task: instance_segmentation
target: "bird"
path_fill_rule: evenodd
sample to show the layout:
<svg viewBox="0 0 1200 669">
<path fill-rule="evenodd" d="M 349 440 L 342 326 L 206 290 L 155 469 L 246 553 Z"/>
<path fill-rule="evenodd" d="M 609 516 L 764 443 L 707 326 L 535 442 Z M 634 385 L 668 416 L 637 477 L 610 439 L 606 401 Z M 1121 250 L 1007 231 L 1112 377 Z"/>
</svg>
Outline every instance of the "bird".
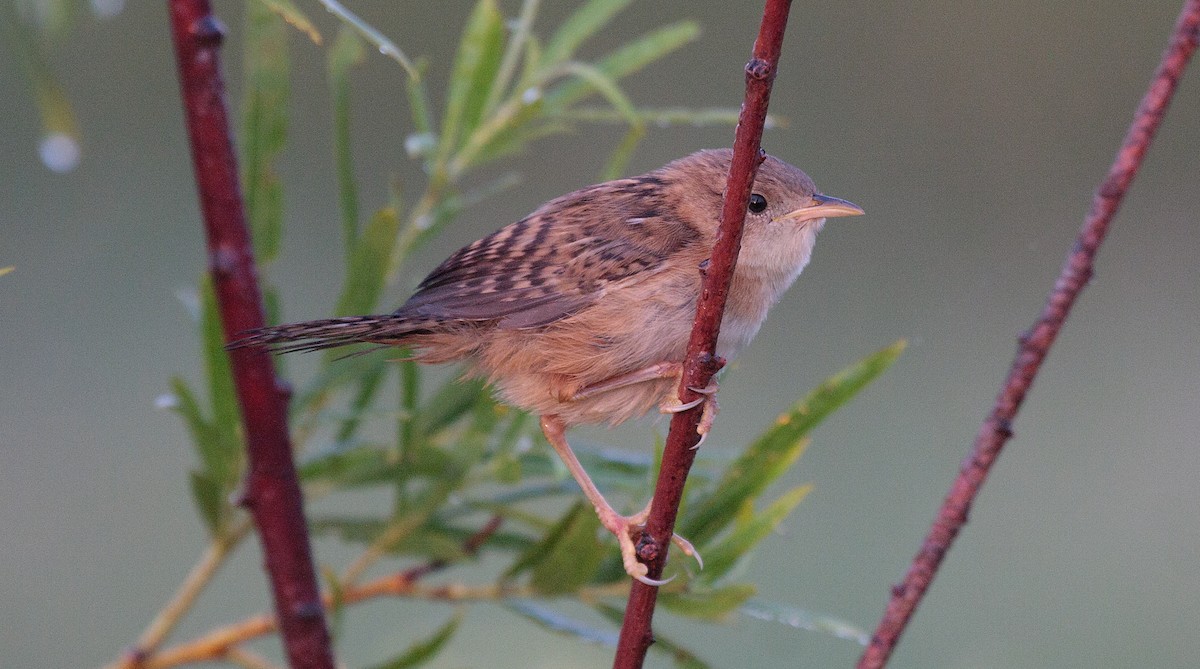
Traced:
<svg viewBox="0 0 1200 669">
<path fill-rule="evenodd" d="M 400 308 L 389 314 L 343 317 L 279 325 L 247 331 L 228 348 L 261 347 L 277 352 L 311 351 L 362 343 L 408 348 L 414 360 L 425 363 L 465 362 L 467 375 L 486 378 L 503 402 L 539 416 L 542 430 L 595 509 L 604 528 L 617 536 L 626 573 L 648 585 L 662 585 L 637 558 L 631 534 L 645 523 L 650 506 L 629 517 L 617 513 L 594 484 L 567 443 L 566 430 L 582 424 L 618 424 L 657 409 L 667 414 L 695 406 L 679 400 L 678 386 L 705 266 L 716 240 L 732 150 L 700 150 L 644 174 L 589 186 L 550 200 L 525 217 L 457 251 L 434 269 Z M 817 234 L 828 218 L 862 215 L 863 209 L 846 200 L 821 194 L 807 173 L 765 153 L 749 197 L 740 253 L 735 267 L 715 353 L 729 361 L 753 339 L 771 308 L 809 263 Z M 700 390 L 705 407 L 699 430 L 704 437 L 716 412 L 715 385 Z M 685 553 L 701 559 L 689 542 L 677 536 L 672 539 Z"/>
</svg>

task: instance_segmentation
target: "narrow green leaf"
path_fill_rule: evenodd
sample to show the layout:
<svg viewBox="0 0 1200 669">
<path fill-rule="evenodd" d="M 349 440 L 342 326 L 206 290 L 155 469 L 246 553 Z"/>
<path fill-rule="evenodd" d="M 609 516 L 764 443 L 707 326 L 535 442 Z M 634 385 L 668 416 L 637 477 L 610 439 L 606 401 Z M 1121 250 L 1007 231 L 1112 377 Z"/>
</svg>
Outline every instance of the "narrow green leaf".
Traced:
<svg viewBox="0 0 1200 669">
<path fill-rule="evenodd" d="M 411 80 L 419 79 L 421 74 L 419 70 L 398 47 L 375 28 L 347 9 L 338 0 L 318 0 L 326 9 L 355 30 L 365 39 L 376 47 L 381 54 L 393 59 L 403 67 Z"/>
<path fill-rule="evenodd" d="M 906 345 L 902 340 L 870 355 L 826 380 L 806 397 L 776 419 L 775 424 L 750 445 L 745 452 L 726 468 L 724 475 L 711 494 L 690 504 L 690 510 L 680 527 L 680 534 L 703 546 L 723 529 L 746 500 L 755 498 L 799 457 L 807 440 L 806 436 L 813 427 L 875 379 L 893 363 Z"/>
<path fill-rule="evenodd" d="M 870 634 L 864 629 L 847 621 L 822 614 L 815 613 L 789 605 L 759 600 L 752 600 L 745 603 L 739 612 L 753 619 L 779 623 L 797 629 L 822 633 L 842 639 L 847 639 L 865 647 L 870 642 Z"/>
<path fill-rule="evenodd" d="M 394 361 L 397 355 L 395 349 L 376 349 L 346 355 L 345 350 L 330 354 L 330 359 L 336 360 L 336 364 L 323 365 L 316 376 L 298 393 L 294 397 L 290 405 L 293 416 L 310 412 L 327 400 L 329 394 L 343 387 L 356 383 L 360 376 L 381 362 Z"/>
<path fill-rule="evenodd" d="M 45 37 L 49 35 L 60 37 L 70 21 L 65 20 L 72 12 L 59 10 L 74 4 L 63 2 L 38 4 L 36 12 L 26 12 L 24 18 L 19 15 L 20 3 L 0 3 L 0 42 L 4 42 L 25 74 L 41 116 L 42 134 L 38 149 L 43 163 L 51 171 L 62 173 L 74 170 L 78 165 L 82 152 L 78 120 L 65 90 L 51 66 Z M 32 20 L 36 14 L 36 26 Z"/>
<path fill-rule="evenodd" d="M 210 278 L 206 276 L 201 284 L 201 321 L 203 354 L 207 376 L 215 443 L 228 450 L 222 456 L 226 461 L 233 456 L 231 451 L 240 450 L 240 416 L 229 357 L 224 348 L 224 336 L 215 295 Z"/>
<path fill-rule="evenodd" d="M 346 282 L 335 308 L 335 315 L 344 316 L 368 313 L 374 310 L 384 287 L 388 265 L 401 223 L 396 211 L 390 208 L 385 208 L 376 213 L 359 236 L 350 255 Z"/>
<path fill-rule="evenodd" d="M 414 427 L 420 435 L 431 436 L 454 423 L 467 413 L 480 401 L 490 397 L 485 381 L 478 379 L 468 379 L 464 380 L 452 380 L 445 383 L 425 402 Z"/>
<path fill-rule="evenodd" d="M 256 258 L 259 263 L 268 263 L 278 255 L 282 230 L 283 205 L 282 186 L 275 166 L 286 142 L 287 110 L 290 92 L 287 24 L 264 3 L 253 2 L 246 4 L 245 68 L 245 100 L 243 114 L 243 185 L 247 217 L 250 225 Z"/>
<path fill-rule="evenodd" d="M 646 127 L 640 120 L 632 125 L 621 142 L 611 155 L 601 175 L 601 181 L 613 180 L 623 176 L 634 151 L 646 132 Z"/>
<path fill-rule="evenodd" d="M 334 644 L 341 638 L 344 627 L 345 613 L 344 587 L 339 575 L 330 565 L 321 564 L 320 569 L 321 576 L 325 580 L 329 594 L 330 604 L 327 608 L 331 638 Z"/>
<path fill-rule="evenodd" d="M 363 478 L 376 474 L 378 470 L 386 465 L 388 457 L 384 451 L 367 445 L 362 445 L 351 448 L 334 450 L 304 461 L 298 468 L 299 477 L 307 483 L 321 483 L 337 487 L 359 483 Z"/>
<path fill-rule="evenodd" d="M 615 81 L 641 69 L 699 37 L 699 25 L 692 21 L 683 21 L 655 30 L 620 48 L 596 63 L 596 69 Z M 596 91 L 585 80 L 572 80 L 555 87 L 546 97 L 547 106 L 552 109 L 563 109 Z"/>
<path fill-rule="evenodd" d="M 359 202 L 353 162 L 350 127 L 351 105 L 350 70 L 364 62 L 366 52 L 362 41 L 350 27 L 343 25 L 328 52 L 327 61 L 333 107 L 333 123 L 335 170 L 337 175 L 343 232 L 343 241 L 348 264 L 352 262 L 353 251 L 356 247 L 359 216 Z"/>
<path fill-rule="evenodd" d="M 624 119 L 632 126 L 640 125 L 641 121 L 632 103 L 619 88 L 615 78 L 611 77 L 599 68 L 581 62 L 568 62 L 560 66 L 562 73 L 573 75 L 587 82 L 593 90 L 601 94 Z"/>
<path fill-rule="evenodd" d="M 702 582 L 711 584 L 716 582 L 742 560 L 756 545 L 777 528 L 783 519 L 787 517 L 811 489 L 810 484 L 793 488 L 777 499 L 762 512 L 753 516 L 748 522 L 737 525 L 731 533 L 716 545 L 707 547 L 703 550 L 704 568 L 696 577 Z"/>
<path fill-rule="evenodd" d="M 713 621 L 720 620 L 732 613 L 756 593 L 756 587 L 748 584 L 735 584 L 726 587 L 709 590 L 696 589 L 680 592 L 665 592 L 660 595 L 659 602 L 666 609 L 679 615 Z"/>
<path fill-rule="evenodd" d="M 10 272 L 14 271 L 15 267 L 11 266 L 5 267 L 0 267 L 0 276 L 3 276 L 10 273 Z"/>
<path fill-rule="evenodd" d="M 670 656 L 674 666 L 683 669 L 709 669 L 710 665 L 702 660 L 694 653 L 656 630 L 654 636 L 654 644 L 652 648 L 657 652 L 666 654 Z"/>
<path fill-rule="evenodd" d="M 599 521 L 595 513 L 582 502 L 576 502 L 537 542 L 519 556 L 504 574 L 503 579 L 509 580 L 527 571 L 531 572 L 531 585 L 544 594 L 561 594 L 573 591 L 589 580 L 603 554 L 603 549 L 596 538 Z M 570 559 L 581 560 L 582 565 L 569 564 Z"/>
<path fill-rule="evenodd" d="M 615 15 L 630 4 L 632 0 L 589 0 L 563 23 L 547 43 L 543 56 L 543 63 L 553 66 L 572 58 L 580 45 L 608 24 Z"/>
<path fill-rule="evenodd" d="M 223 450 L 216 437 L 216 431 L 205 417 L 196 397 L 184 380 L 178 376 L 173 376 L 170 381 L 171 390 L 175 400 L 172 409 L 184 419 L 201 464 L 202 471 L 215 478 L 220 478 L 220 472 L 224 471 L 227 454 Z"/>
<path fill-rule="evenodd" d="M 362 422 L 363 415 L 379 391 L 383 379 L 388 368 L 385 362 L 381 361 L 377 366 L 368 369 L 367 373 L 360 378 L 358 388 L 347 409 L 351 414 L 341 422 L 335 435 L 335 440 L 340 443 L 350 440 L 358 430 Z"/>
<path fill-rule="evenodd" d="M 519 99 L 506 104 L 498 110 L 473 132 L 448 167 L 449 174 L 458 176 L 470 166 L 488 161 L 492 158 L 482 150 L 496 141 L 498 136 L 513 133 L 539 116 L 542 107 L 540 99 L 527 103 Z"/>
<path fill-rule="evenodd" d="M 600 524 L 597 514 L 585 504 L 577 503 L 573 508 L 557 541 L 541 547 L 545 551 L 544 556 L 532 569 L 530 584 L 535 590 L 545 595 L 570 594 L 590 581 L 606 551 L 596 537 Z"/>
<path fill-rule="evenodd" d="M 511 83 L 518 64 L 523 55 L 527 53 L 527 44 L 532 35 L 532 28 L 540 0 L 524 0 L 518 19 L 509 23 L 511 35 L 505 48 L 501 63 L 491 85 L 488 97 L 484 104 L 484 116 L 489 115 L 499 104 L 501 99 Z"/>
<path fill-rule="evenodd" d="M 709 108 L 695 109 L 678 107 L 658 108 L 639 107 L 635 110 L 638 118 L 646 124 L 663 127 L 678 126 L 704 127 L 718 125 L 733 125 L 738 122 L 740 111 L 732 108 Z M 571 121 L 595 123 L 627 123 L 627 119 L 618 112 L 608 107 L 573 107 L 568 109 L 555 111 L 555 118 Z M 776 127 L 786 127 L 788 123 L 787 117 L 768 115 L 765 127 L 768 129 Z"/>
<path fill-rule="evenodd" d="M 571 131 L 572 126 L 566 123 L 545 120 L 539 119 L 536 124 L 516 125 L 492 137 L 486 145 L 480 149 L 477 164 L 482 164 L 523 152 L 526 148 L 536 140 L 555 135 L 564 134 Z"/>
<path fill-rule="evenodd" d="M 292 0 L 261 0 L 267 7 L 295 29 L 305 34 L 312 42 L 318 46 L 322 44 L 322 38 L 315 26 L 301 10 L 296 6 Z"/>
<path fill-rule="evenodd" d="M 810 441 L 807 437 L 788 438 L 784 436 L 773 435 L 771 439 L 761 438 L 753 444 L 747 452 L 754 451 L 758 457 L 751 468 L 740 458 L 727 468 L 722 479 L 710 494 L 690 503 L 688 512 L 682 523 L 681 534 L 698 545 L 705 545 L 724 529 L 733 520 L 739 509 L 756 498 L 773 482 L 785 473 L 799 458 Z"/>
<path fill-rule="evenodd" d="M 422 666 L 432 659 L 442 650 L 458 629 L 463 617 L 462 608 L 455 612 L 453 617 L 426 639 L 412 645 L 400 655 L 390 660 L 375 666 L 374 669 L 407 669 Z"/>
<path fill-rule="evenodd" d="M 433 135 L 433 130 L 427 92 L 421 77 L 417 76 L 409 79 L 406 83 L 406 95 L 410 108 L 415 133 L 421 135 Z M 415 66 L 418 74 L 423 73 L 426 66 L 425 60 L 418 60 Z"/>
<path fill-rule="evenodd" d="M 314 536 L 332 536 L 348 543 L 369 544 L 377 538 L 387 525 L 382 519 L 374 518 L 358 518 L 311 516 L 309 520 L 310 529 Z"/>
<path fill-rule="evenodd" d="M 608 647 L 617 646 L 618 637 L 615 631 L 598 629 L 545 606 L 540 605 L 532 601 L 511 599 L 501 602 L 504 607 L 530 620 L 549 631 L 570 636 L 583 641 Z"/>
<path fill-rule="evenodd" d="M 189 475 L 189 481 L 194 503 L 201 517 L 213 536 L 220 536 L 224 528 L 227 506 L 225 491 L 221 485 L 207 474 L 202 472 L 192 471 Z"/>
<path fill-rule="evenodd" d="M 500 64 L 503 41 L 503 20 L 494 0 L 480 0 L 467 21 L 452 70 L 439 145 L 440 162 L 444 163 L 465 137 L 469 136 L 478 122 L 494 76 Z"/>
</svg>

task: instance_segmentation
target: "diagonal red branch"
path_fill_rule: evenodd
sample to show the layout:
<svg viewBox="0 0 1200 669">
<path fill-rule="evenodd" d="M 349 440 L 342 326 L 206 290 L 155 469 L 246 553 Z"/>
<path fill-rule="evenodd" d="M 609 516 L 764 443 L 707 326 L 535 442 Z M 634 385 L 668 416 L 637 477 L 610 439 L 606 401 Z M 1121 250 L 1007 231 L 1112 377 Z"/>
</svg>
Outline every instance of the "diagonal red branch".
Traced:
<svg viewBox="0 0 1200 669">
<path fill-rule="evenodd" d="M 1090 210 L 1041 314 L 1030 330 L 1021 336 L 1018 353 L 992 410 L 978 432 L 971 454 L 965 461 L 903 582 L 893 587 L 891 599 L 871 641 L 858 665 L 859 669 L 877 669 L 884 666 L 967 517 L 969 509 L 1006 441 L 1012 436 L 1012 424 L 1035 377 L 1076 300 L 1092 276 L 1094 258 L 1160 124 L 1184 70 L 1197 45 L 1200 28 L 1200 0 L 1186 0 L 1168 46 L 1105 180 L 1096 192 Z"/>
<path fill-rule="evenodd" d="M 679 395 L 684 403 L 701 398 L 692 388 L 705 388 L 723 363 L 715 354 L 721 321 L 741 242 L 743 225 L 754 176 L 762 159 L 760 144 L 791 2 L 787 0 L 767 0 L 751 60 L 746 65 L 746 92 L 735 136 L 732 161 L 717 239 L 707 267 L 697 269 L 705 274 L 695 320 L 689 341 Z M 701 406 L 675 415 L 671 424 L 646 529 L 639 544 L 639 554 L 647 564 L 650 578 L 656 579 L 661 577 L 687 475 L 696 456 L 697 431 L 702 411 Z M 636 581 L 632 585 L 614 663 L 616 669 L 632 669 L 641 667 L 652 639 L 651 625 L 658 589 Z"/>
<path fill-rule="evenodd" d="M 243 502 L 252 514 L 258 528 L 287 655 L 292 668 L 332 669 L 334 665 L 311 555 L 299 484 L 293 463 L 287 423 L 286 394 L 276 377 L 268 351 L 245 347 L 229 353 L 247 441 L 249 467 Z M 170 0 L 170 16 L 186 120 L 204 223 L 211 273 L 226 340 L 243 331 L 264 326 L 264 317 L 233 151 L 218 56 L 224 33 L 207 0 Z"/>
</svg>

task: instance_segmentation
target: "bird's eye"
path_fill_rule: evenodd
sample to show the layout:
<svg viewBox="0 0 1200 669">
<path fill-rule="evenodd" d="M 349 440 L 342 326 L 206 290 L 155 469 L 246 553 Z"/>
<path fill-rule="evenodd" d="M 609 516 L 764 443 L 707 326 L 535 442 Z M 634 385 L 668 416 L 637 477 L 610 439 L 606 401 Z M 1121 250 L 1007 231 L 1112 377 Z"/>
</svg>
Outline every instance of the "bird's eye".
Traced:
<svg viewBox="0 0 1200 669">
<path fill-rule="evenodd" d="M 754 193 L 749 197 L 748 208 L 751 213 L 761 213 L 767 208 L 768 204 L 766 198 L 760 194 Z"/>
</svg>

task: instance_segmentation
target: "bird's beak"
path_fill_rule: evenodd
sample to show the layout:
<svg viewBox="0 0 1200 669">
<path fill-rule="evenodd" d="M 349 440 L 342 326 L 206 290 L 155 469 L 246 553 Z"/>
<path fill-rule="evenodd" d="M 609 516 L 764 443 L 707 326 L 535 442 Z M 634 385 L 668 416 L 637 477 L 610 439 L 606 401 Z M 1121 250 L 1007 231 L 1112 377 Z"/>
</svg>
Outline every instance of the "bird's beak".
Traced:
<svg viewBox="0 0 1200 669">
<path fill-rule="evenodd" d="M 814 194 L 811 198 L 811 203 L 775 218 L 774 221 L 791 220 L 797 222 L 803 222 L 815 219 L 861 215 L 865 213 L 862 208 L 846 200 L 826 195 Z"/>
</svg>

